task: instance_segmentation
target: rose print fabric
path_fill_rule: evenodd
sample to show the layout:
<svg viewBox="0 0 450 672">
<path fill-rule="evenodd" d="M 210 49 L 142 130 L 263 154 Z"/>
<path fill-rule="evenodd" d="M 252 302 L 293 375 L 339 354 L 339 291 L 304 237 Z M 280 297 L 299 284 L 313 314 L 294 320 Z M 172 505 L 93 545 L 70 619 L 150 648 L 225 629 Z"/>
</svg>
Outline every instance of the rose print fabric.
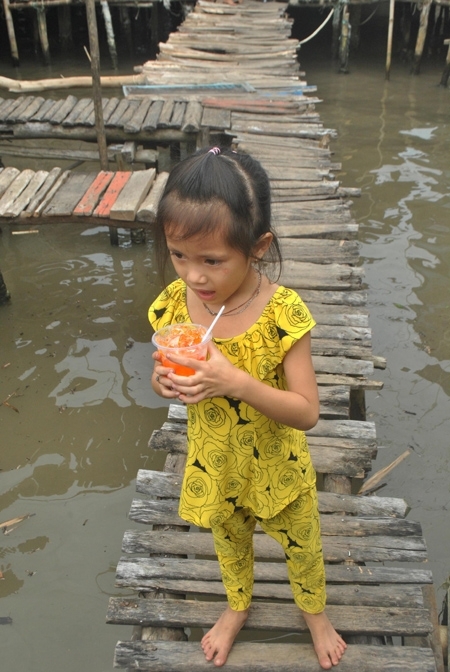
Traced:
<svg viewBox="0 0 450 672">
<path fill-rule="evenodd" d="M 210 528 L 221 524 L 237 511 L 246 506 L 259 520 L 273 518 L 303 493 L 315 487 L 315 472 L 311 463 L 308 446 L 303 432 L 268 419 L 251 406 L 231 397 L 216 397 L 188 406 L 188 452 L 179 509 L 180 516 L 198 526 Z M 283 359 L 292 346 L 315 325 L 311 314 L 296 292 L 281 286 L 274 293 L 256 323 L 244 333 L 230 339 L 214 339 L 215 345 L 234 365 L 270 386 L 283 389 L 287 387 L 282 364 Z M 149 308 L 149 321 L 155 331 L 167 325 L 178 322 L 191 322 L 186 305 L 186 285 L 180 278 L 167 287 Z"/>
</svg>

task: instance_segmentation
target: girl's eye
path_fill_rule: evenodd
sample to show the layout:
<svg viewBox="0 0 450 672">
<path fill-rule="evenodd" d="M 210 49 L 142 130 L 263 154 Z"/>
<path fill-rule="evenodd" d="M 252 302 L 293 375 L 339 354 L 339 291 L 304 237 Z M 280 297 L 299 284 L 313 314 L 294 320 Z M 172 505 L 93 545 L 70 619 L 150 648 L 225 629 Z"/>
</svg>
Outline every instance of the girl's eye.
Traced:
<svg viewBox="0 0 450 672">
<path fill-rule="evenodd" d="M 205 263 L 209 265 L 216 265 L 220 264 L 220 262 L 219 260 L 211 259 L 205 259 Z"/>
<path fill-rule="evenodd" d="M 176 257 L 177 259 L 181 259 L 183 257 L 182 253 L 174 251 L 170 251 L 170 255 Z"/>
</svg>

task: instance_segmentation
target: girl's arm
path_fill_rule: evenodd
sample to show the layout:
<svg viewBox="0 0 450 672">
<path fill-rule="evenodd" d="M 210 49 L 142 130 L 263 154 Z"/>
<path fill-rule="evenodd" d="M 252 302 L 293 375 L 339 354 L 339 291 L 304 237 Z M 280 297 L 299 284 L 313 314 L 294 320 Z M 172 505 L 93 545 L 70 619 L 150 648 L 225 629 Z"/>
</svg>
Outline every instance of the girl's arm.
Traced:
<svg viewBox="0 0 450 672">
<path fill-rule="evenodd" d="M 180 400 L 186 403 L 197 403 L 203 399 L 218 396 L 230 396 L 242 400 L 269 418 L 276 421 L 301 430 L 307 430 L 315 426 L 319 417 L 319 401 L 317 385 L 311 357 L 311 338 L 309 332 L 293 345 L 283 361 L 288 390 L 282 390 L 273 388 L 234 366 L 213 344 L 209 348 L 209 359 L 205 362 L 190 361 L 192 366 L 196 371 L 195 375 L 185 378 L 169 372 L 168 377 Z M 181 358 L 176 359 L 182 364 Z"/>
</svg>

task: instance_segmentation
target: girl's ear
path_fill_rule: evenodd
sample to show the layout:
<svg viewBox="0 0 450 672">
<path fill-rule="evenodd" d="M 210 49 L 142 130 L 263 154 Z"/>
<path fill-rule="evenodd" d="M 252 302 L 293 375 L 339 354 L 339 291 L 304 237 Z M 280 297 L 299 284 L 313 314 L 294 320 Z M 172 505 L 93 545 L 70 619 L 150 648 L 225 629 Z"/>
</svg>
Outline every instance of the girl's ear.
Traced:
<svg viewBox="0 0 450 672">
<path fill-rule="evenodd" d="M 252 251 L 252 256 L 259 260 L 263 259 L 262 258 L 269 248 L 273 240 L 273 235 L 271 232 L 267 232 L 261 236 L 256 243 Z"/>
</svg>

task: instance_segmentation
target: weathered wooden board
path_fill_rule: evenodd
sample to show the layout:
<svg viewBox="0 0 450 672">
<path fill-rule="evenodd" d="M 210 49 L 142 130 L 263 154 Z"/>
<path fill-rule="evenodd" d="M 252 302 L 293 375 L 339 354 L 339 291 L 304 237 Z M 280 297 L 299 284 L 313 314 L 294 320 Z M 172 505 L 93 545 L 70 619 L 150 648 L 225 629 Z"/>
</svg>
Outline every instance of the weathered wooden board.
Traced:
<svg viewBox="0 0 450 672">
<path fill-rule="evenodd" d="M 25 209 L 44 183 L 48 176 L 48 171 L 41 170 L 33 174 L 30 180 L 18 198 L 15 198 L 0 214 L 6 217 L 17 217 Z"/>
<path fill-rule="evenodd" d="M 288 259 L 283 265 L 283 269 L 280 278 L 280 283 L 295 289 L 300 289 L 349 290 L 354 290 L 361 287 L 364 270 L 359 267 L 352 267 L 341 264 L 315 264 L 304 262 L 299 262 Z"/>
<path fill-rule="evenodd" d="M 201 122 L 201 127 L 207 127 L 213 129 L 231 129 L 231 114 L 229 110 L 218 108 L 212 108 L 204 107 Z"/>
<path fill-rule="evenodd" d="M 142 130 L 150 132 L 156 130 L 161 113 L 164 104 L 164 100 L 154 100 L 151 106 L 146 115 L 142 124 Z"/>
<path fill-rule="evenodd" d="M 187 105 L 184 118 L 182 123 L 181 130 L 188 133 L 195 133 L 199 131 L 201 126 L 201 120 L 203 112 L 203 107 L 201 103 L 197 101 L 189 101 Z"/>
<path fill-rule="evenodd" d="M 131 176 L 131 172 L 127 171 L 120 171 L 115 173 L 115 174 L 100 202 L 93 212 L 93 216 L 104 217 L 109 217 L 110 211 L 120 192 L 129 180 Z"/>
<path fill-rule="evenodd" d="M 199 642 L 147 641 L 135 641 L 125 642 L 119 641 L 116 647 L 114 665 L 118 667 L 132 669 L 148 669 L 154 672 L 186 672 L 194 670 L 200 672 L 211 670 L 211 662 L 206 661 Z M 227 672 L 273 672 L 277 670 L 284 672 L 299 672 L 299 661 L 301 661 L 301 672 L 318 672 L 319 668 L 316 655 L 311 645 L 295 643 L 278 644 L 259 642 L 239 642 L 234 645 L 227 661 Z M 339 672 L 379 672 L 384 669 L 393 672 L 436 672 L 435 662 L 431 649 L 411 647 L 375 646 L 351 645 L 339 665 Z"/>
<path fill-rule="evenodd" d="M 46 99 L 34 114 L 29 117 L 28 122 L 40 122 L 45 118 L 47 113 L 53 105 L 54 101 L 50 99 Z"/>
<path fill-rule="evenodd" d="M 139 107 L 135 111 L 132 117 L 125 122 L 123 126 L 125 131 L 129 133 L 138 133 L 140 130 L 144 120 L 152 103 L 152 99 L 149 97 L 140 102 Z"/>
<path fill-rule="evenodd" d="M 75 106 L 78 100 L 75 96 L 69 95 L 63 102 L 59 109 L 55 111 L 50 120 L 50 124 L 61 124 L 62 122 L 69 114 Z"/>
<path fill-rule="evenodd" d="M 62 168 L 56 167 L 49 172 L 42 185 L 31 199 L 25 210 L 21 212 L 21 217 L 28 217 L 33 216 L 38 208 L 50 194 L 51 190 L 54 186 L 62 172 Z"/>
<path fill-rule="evenodd" d="M 113 178 L 114 173 L 110 171 L 101 171 L 96 177 L 82 198 L 78 203 L 73 212 L 74 215 L 78 215 L 91 216 L 101 197 Z"/>
<path fill-rule="evenodd" d="M 74 173 L 72 172 L 64 183 L 55 194 L 43 212 L 44 216 L 67 216 L 71 215 L 75 207 L 96 177 L 96 173 Z"/>
<path fill-rule="evenodd" d="M 185 600 L 158 600 L 110 598 L 108 611 L 106 619 L 108 623 L 139 624 L 168 627 L 212 627 L 223 611 L 223 603 Z M 329 616 L 338 631 L 342 633 L 382 635 L 392 636 L 401 635 L 407 636 L 426 635 L 432 630 L 426 609 L 412 609 L 396 607 L 385 608 L 375 607 L 330 605 L 327 610 Z M 287 631 L 300 633 L 308 631 L 303 616 L 296 605 L 285 604 L 281 610 L 278 604 L 259 602 L 253 604 L 244 628 L 258 630 Z"/>
<path fill-rule="evenodd" d="M 79 99 L 70 112 L 64 119 L 61 123 L 63 127 L 67 127 L 76 126 L 80 115 L 89 104 L 92 100 L 89 98 L 83 98 Z"/>
<path fill-rule="evenodd" d="M 34 171 L 30 169 L 26 169 L 25 171 L 19 172 L 15 179 L 10 183 L 0 199 L 0 216 L 5 216 L 16 200 L 27 186 L 34 175 Z M 1 174 L 0 179 L 1 181 Z"/>
<path fill-rule="evenodd" d="M 156 172 L 154 168 L 143 171 L 137 171 L 133 172 L 116 199 L 110 210 L 110 216 L 112 220 L 134 221 L 136 215 L 140 206 L 147 195 L 155 177 Z"/>
<path fill-rule="evenodd" d="M 283 238 L 280 242 L 280 246 L 282 254 L 284 260 L 288 260 L 323 264 L 327 264 L 331 263 L 357 265 L 359 258 L 359 245 L 357 241 L 344 240 L 310 239 Z"/>
<path fill-rule="evenodd" d="M 136 217 L 138 221 L 152 223 L 155 221 L 158 204 L 164 190 L 169 174 L 170 173 L 164 171 L 159 173 L 154 182 L 149 193 L 138 209 Z"/>
<path fill-rule="evenodd" d="M 6 167 L 0 174 L 0 199 L 4 195 L 7 190 L 19 174 L 21 172 L 17 168 L 13 167 Z"/>
</svg>

